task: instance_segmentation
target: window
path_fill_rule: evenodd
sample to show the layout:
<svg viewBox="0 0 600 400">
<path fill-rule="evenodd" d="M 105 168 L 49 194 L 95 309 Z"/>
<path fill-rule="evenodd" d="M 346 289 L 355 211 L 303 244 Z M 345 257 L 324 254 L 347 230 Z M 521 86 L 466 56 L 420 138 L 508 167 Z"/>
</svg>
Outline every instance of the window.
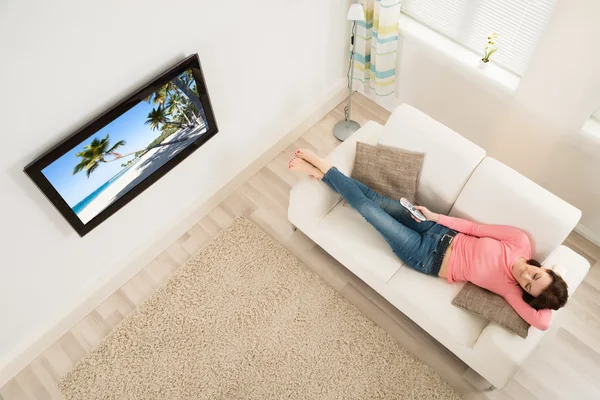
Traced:
<svg viewBox="0 0 600 400">
<path fill-rule="evenodd" d="M 549 20 L 556 0 L 404 0 L 402 4 L 402 11 L 420 22 L 445 35 L 474 51 L 483 55 L 483 49 L 489 34 L 495 31 L 498 35 L 496 42 L 499 49 L 491 58 L 495 62 L 518 75 L 522 75 L 541 35 Z"/>
</svg>

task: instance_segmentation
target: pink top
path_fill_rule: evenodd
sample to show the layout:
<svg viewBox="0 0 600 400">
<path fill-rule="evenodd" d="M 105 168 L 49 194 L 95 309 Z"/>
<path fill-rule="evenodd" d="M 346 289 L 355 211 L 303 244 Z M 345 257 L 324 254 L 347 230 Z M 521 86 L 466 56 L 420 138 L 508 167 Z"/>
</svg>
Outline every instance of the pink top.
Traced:
<svg viewBox="0 0 600 400">
<path fill-rule="evenodd" d="M 448 279 L 450 283 L 457 281 L 467 281 L 486 289 L 503 297 L 524 320 L 537 329 L 546 330 L 550 324 L 551 316 L 551 309 L 537 310 L 533 308 L 522 299 L 523 291 L 512 274 L 511 269 L 516 258 L 521 257 L 529 259 L 531 255 L 531 246 L 527 235 L 515 227 L 496 225 L 488 225 L 478 224 L 463 219 L 440 215 L 438 223 L 456 231 L 460 232 L 454 239 L 454 243 L 448 266 Z"/>
</svg>

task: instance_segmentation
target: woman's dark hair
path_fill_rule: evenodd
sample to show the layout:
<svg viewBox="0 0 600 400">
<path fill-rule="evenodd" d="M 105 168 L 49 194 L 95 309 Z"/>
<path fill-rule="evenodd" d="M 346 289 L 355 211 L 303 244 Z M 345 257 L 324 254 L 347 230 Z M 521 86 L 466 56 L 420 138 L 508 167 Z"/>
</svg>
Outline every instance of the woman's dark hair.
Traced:
<svg viewBox="0 0 600 400">
<path fill-rule="evenodd" d="M 522 299 L 537 310 L 544 309 L 549 309 L 558 310 L 566 304 L 568 297 L 568 286 L 562 277 L 553 271 L 548 269 L 547 272 L 552 280 L 549 286 L 541 292 L 539 296 L 535 297 L 524 291 Z M 531 259 L 526 262 L 527 264 L 539 267 L 543 266 L 538 261 Z"/>
</svg>

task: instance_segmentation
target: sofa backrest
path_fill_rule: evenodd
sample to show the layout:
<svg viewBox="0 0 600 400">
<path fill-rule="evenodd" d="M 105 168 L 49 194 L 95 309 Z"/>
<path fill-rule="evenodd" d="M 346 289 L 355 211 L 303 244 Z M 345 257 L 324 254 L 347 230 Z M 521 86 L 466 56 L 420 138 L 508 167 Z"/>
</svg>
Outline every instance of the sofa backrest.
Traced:
<svg viewBox="0 0 600 400">
<path fill-rule="evenodd" d="M 417 189 L 416 202 L 426 206 L 436 212 L 447 214 L 456 200 L 467 181 L 477 166 L 485 156 L 485 151 L 481 148 L 447 127 L 420 111 L 406 104 L 402 104 L 394 110 L 389 118 L 379 139 L 380 144 L 406 149 L 412 151 L 425 153 L 424 163 L 421 172 Z"/>
<path fill-rule="evenodd" d="M 504 164 L 490 157 L 486 157 L 473 173 L 452 208 L 450 215 L 468 219 L 481 223 L 507 225 L 514 226 L 527 233 L 532 244 L 532 256 L 542 263 L 549 254 L 561 244 L 577 224 L 581 216 L 581 211 Z"/>
</svg>

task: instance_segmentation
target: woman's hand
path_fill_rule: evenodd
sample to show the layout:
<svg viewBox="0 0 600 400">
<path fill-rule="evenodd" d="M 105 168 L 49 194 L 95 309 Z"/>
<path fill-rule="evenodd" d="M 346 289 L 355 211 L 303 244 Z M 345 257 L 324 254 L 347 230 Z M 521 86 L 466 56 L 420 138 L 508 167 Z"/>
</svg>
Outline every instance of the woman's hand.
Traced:
<svg viewBox="0 0 600 400">
<path fill-rule="evenodd" d="M 418 210 L 426 217 L 427 221 L 432 221 L 437 223 L 439 219 L 439 214 L 433 212 L 423 206 L 419 206 L 415 205 L 415 208 Z M 418 219 L 411 214 L 412 217 L 418 222 L 423 222 Z"/>
</svg>

